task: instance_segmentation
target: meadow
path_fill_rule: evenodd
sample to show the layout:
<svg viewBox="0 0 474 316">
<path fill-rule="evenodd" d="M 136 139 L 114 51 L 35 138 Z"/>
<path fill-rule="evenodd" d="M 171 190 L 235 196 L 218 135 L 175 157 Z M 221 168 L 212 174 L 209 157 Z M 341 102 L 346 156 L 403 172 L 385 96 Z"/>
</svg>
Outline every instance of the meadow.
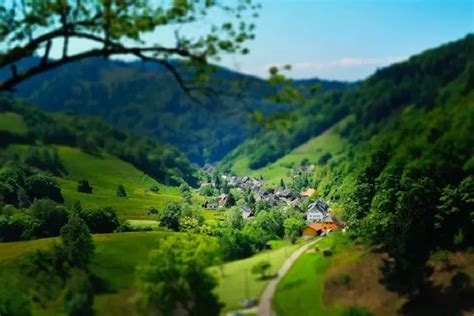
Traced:
<svg viewBox="0 0 474 316">
<path fill-rule="evenodd" d="M 324 284 L 326 276 L 325 274 L 329 267 L 333 265 L 337 265 L 339 261 L 348 259 L 343 252 L 351 246 L 346 237 L 338 233 L 334 233 L 317 243 L 299 258 L 279 283 L 277 287 L 273 302 L 274 309 L 278 315 L 300 315 L 304 316 L 327 315 L 340 315 L 343 309 L 339 305 L 326 306 L 323 298 Z M 333 255 L 328 257 L 323 256 L 321 249 L 329 248 L 333 251 Z"/>
<path fill-rule="evenodd" d="M 108 206 L 114 207 L 118 212 L 119 217 L 130 219 L 151 219 L 148 210 L 151 206 L 161 210 L 170 201 L 179 202 L 181 199 L 178 188 L 167 186 L 158 182 L 130 164 L 106 153 L 96 156 L 87 154 L 76 148 L 61 146 L 57 146 L 58 153 L 68 173 L 64 178 L 57 178 L 66 201 L 70 203 L 79 200 L 85 208 L 94 208 Z M 77 192 L 77 182 L 82 179 L 87 179 L 93 188 L 93 193 L 89 194 Z M 121 198 L 117 197 L 116 193 L 118 184 L 123 184 L 128 196 Z M 155 185 L 159 188 L 159 192 L 155 193 L 148 190 Z"/>
<path fill-rule="evenodd" d="M 299 167 L 302 161 L 307 160 L 309 164 L 313 164 L 317 165 L 319 160 L 325 153 L 330 153 L 334 160 L 339 157 L 343 152 L 346 142 L 339 134 L 339 130 L 351 121 L 354 117 L 350 116 L 342 120 L 320 135 L 309 140 L 305 143 L 296 148 L 286 155 L 265 167 L 256 170 L 252 170 L 248 167 L 249 161 L 248 157 L 243 155 L 236 159 L 232 167 L 232 171 L 238 175 L 243 176 L 252 176 L 257 178 L 263 176 L 265 187 L 274 187 L 279 185 L 281 179 L 290 184 L 293 169 Z"/>
<path fill-rule="evenodd" d="M 27 127 L 23 119 L 23 117 L 16 113 L 10 112 L 2 112 L 4 113 L 0 113 L 0 131 L 6 131 L 13 134 L 20 135 L 25 135 L 28 131 Z"/>
<path fill-rule="evenodd" d="M 283 241 L 276 241 L 272 243 L 273 249 L 262 252 L 246 259 L 234 261 L 218 266 L 213 267 L 209 270 L 218 279 L 218 285 L 214 292 L 219 296 L 220 301 L 225 304 L 223 311 L 237 310 L 242 308 L 240 304 L 244 299 L 251 298 L 258 299 L 266 287 L 270 280 L 266 279 L 262 280 L 259 275 L 251 274 L 252 267 L 261 261 L 269 261 L 272 265 L 267 275 L 275 275 L 280 267 L 290 254 L 298 248 L 302 244 L 290 244 Z"/>
</svg>

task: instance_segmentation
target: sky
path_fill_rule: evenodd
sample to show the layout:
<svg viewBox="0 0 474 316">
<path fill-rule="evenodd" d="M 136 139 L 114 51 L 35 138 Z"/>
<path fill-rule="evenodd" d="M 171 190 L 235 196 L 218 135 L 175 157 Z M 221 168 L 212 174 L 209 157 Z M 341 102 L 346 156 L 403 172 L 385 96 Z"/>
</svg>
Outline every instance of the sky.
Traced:
<svg viewBox="0 0 474 316">
<path fill-rule="evenodd" d="M 323 0 L 253 0 L 262 4 L 260 15 L 256 20 L 256 39 L 248 45 L 252 52 L 247 56 L 229 56 L 222 59 L 221 65 L 241 72 L 268 78 L 268 67 L 273 66 L 292 65 L 292 70 L 288 75 L 294 78 L 315 78 L 352 81 L 366 78 L 378 68 L 404 60 L 413 55 L 448 42 L 459 39 L 474 31 L 474 0 Z M 174 40 L 174 34 L 169 32 L 156 32 L 145 37 L 150 41 L 164 43 Z M 217 22 L 222 21 L 224 16 L 211 16 L 210 21 L 181 30 L 193 34 L 212 24 L 212 18 Z M 78 50 L 84 44 L 79 42 L 74 44 Z M 62 52 L 53 50 L 53 56 Z M 228 3 L 234 0 L 221 0 Z"/>
<path fill-rule="evenodd" d="M 341 0 L 320 1 L 312 0 L 262 0 L 261 16 L 257 21 L 256 40 L 250 45 L 251 53 L 249 57 L 228 58 L 223 61 L 225 65 L 243 72 L 263 76 L 267 75 L 268 66 L 288 64 L 292 65 L 291 77 L 300 78 L 318 77 L 327 79 L 348 80 L 356 80 L 365 78 L 379 68 L 407 58 L 412 55 L 447 42 L 462 38 L 467 34 L 474 32 L 474 1 L 445 0 L 441 1 L 416 0 L 402 1 L 390 0 L 357 1 Z"/>
</svg>

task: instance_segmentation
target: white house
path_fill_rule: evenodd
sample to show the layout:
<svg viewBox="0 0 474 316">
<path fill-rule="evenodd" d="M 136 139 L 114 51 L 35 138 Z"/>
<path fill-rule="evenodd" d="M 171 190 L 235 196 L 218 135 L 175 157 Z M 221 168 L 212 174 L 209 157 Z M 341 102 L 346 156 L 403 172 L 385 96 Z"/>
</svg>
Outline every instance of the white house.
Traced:
<svg viewBox="0 0 474 316">
<path fill-rule="evenodd" d="M 307 215 L 307 222 L 312 223 L 317 223 L 322 222 L 325 216 L 322 212 L 315 208 L 311 208 L 313 209 L 308 210 Z"/>
</svg>

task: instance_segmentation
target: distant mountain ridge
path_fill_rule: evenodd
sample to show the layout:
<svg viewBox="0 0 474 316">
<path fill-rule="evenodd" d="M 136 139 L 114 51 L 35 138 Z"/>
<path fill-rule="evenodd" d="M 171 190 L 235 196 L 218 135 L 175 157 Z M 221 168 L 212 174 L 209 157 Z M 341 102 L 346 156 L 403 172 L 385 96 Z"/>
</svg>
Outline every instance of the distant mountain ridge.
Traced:
<svg viewBox="0 0 474 316">
<path fill-rule="evenodd" d="M 223 89 L 228 89 L 234 79 L 243 81 L 247 87 L 245 93 L 250 96 L 245 101 L 224 97 L 222 103 L 210 101 L 203 106 L 193 103 L 183 92 L 170 74 L 154 63 L 128 62 L 96 58 L 69 64 L 33 78 L 21 84 L 18 88 L 17 95 L 49 112 L 70 112 L 83 115 L 98 116 L 113 124 L 151 136 L 158 140 L 172 144 L 178 148 L 192 161 L 199 164 L 218 161 L 229 152 L 258 131 L 260 127 L 248 124 L 248 114 L 257 109 L 266 112 L 279 110 L 281 106 L 268 104 L 263 98 L 273 89 L 265 80 L 231 71 L 220 67 L 213 76 L 223 81 Z M 344 89 L 354 86 L 350 83 L 315 79 L 301 81 L 301 83 L 321 83 L 322 90 L 337 89 Z M 36 59 L 29 59 L 24 63 L 33 63 Z"/>
</svg>

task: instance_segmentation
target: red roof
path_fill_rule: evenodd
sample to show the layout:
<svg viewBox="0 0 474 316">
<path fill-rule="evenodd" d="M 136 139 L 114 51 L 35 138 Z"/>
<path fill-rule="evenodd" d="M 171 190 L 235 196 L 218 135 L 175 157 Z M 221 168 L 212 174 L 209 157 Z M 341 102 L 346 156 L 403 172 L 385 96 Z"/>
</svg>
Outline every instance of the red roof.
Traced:
<svg viewBox="0 0 474 316">
<path fill-rule="evenodd" d="M 308 227 L 316 231 L 320 231 L 321 230 L 322 232 L 323 228 L 322 224 L 316 223 L 312 223 L 308 225 Z"/>
</svg>

